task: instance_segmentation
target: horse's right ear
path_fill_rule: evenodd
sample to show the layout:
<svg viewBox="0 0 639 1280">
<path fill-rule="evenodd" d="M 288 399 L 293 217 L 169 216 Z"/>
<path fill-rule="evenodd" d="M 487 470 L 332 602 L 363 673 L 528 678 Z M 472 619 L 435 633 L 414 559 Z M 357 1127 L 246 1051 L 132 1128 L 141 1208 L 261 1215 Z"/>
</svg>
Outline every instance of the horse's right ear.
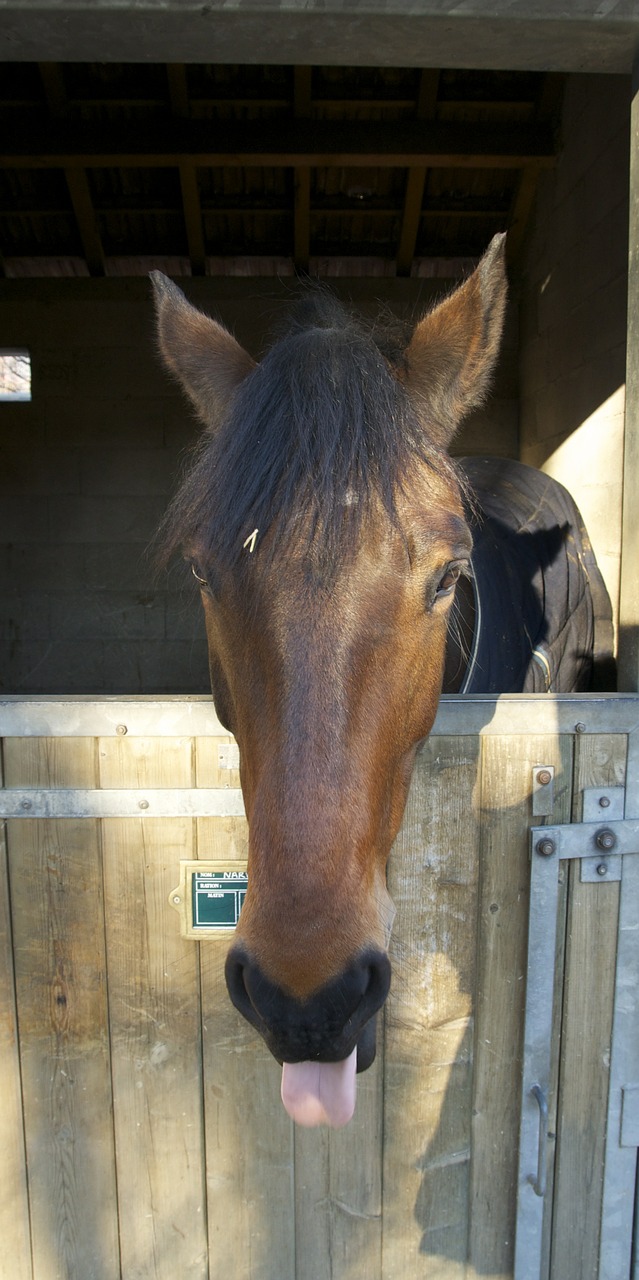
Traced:
<svg viewBox="0 0 639 1280">
<path fill-rule="evenodd" d="M 206 427 L 213 428 L 226 412 L 233 395 L 242 381 L 254 367 L 255 362 L 229 332 L 218 323 L 191 305 L 178 287 L 159 271 L 152 271 L 151 278 L 154 290 L 160 351 L 167 366 L 176 377 L 193 402 Z"/>
</svg>

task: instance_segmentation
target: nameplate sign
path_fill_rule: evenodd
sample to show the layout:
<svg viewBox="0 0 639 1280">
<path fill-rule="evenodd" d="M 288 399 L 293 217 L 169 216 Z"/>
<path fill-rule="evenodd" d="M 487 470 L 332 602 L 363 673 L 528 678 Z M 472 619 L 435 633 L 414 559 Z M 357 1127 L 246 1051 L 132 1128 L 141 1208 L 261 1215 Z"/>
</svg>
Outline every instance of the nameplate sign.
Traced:
<svg viewBox="0 0 639 1280">
<path fill-rule="evenodd" d="M 247 890 L 247 875 L 246 862 L 197 860 L 180 862 L 180 884 L 169 894 L 169 904 L 179 913 L 182 936 L 196 938 L 229 936 L 236 927 Z"/>
</svg>

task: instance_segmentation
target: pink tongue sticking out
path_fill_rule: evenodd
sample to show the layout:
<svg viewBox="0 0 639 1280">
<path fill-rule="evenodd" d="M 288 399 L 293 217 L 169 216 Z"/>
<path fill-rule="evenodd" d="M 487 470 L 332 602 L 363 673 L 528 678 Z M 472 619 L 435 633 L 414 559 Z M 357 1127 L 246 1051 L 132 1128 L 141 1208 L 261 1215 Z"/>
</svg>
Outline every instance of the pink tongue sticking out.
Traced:
<svg viewBox="0 0 639 1280">
<path fill-rule="evenodd" d="M 357 1052 L 356 1047 L 346 1060 L 334 1063 L 304 1062 L 292 1064 L 284 1063 L 282 1071 L 281 1096 L 285 1109 L 297 1124 L 309 1127 L 327 1124 L 334 1128 L 342 1127 L 351 1119 L 355 1109 Z"/>
</svg>

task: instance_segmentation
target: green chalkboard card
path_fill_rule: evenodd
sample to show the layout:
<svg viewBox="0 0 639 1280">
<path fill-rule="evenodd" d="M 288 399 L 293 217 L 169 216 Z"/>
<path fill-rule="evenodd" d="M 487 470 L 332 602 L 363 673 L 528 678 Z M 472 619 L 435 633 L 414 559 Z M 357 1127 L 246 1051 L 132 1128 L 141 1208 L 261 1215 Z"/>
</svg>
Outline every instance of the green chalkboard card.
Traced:
<svg viewBox="0 0 639 1280">
<path fill-rule="evenodd" d="M 247 890 L 247 866 L 241 862 L 197 861 L 181 861 L 180 866 L 180 885 L 169 894 L 169 903 L 180 915 L 181 931 L 184 936 L 195 938 L 228 934 L 236 927 Z"/>
</svg>

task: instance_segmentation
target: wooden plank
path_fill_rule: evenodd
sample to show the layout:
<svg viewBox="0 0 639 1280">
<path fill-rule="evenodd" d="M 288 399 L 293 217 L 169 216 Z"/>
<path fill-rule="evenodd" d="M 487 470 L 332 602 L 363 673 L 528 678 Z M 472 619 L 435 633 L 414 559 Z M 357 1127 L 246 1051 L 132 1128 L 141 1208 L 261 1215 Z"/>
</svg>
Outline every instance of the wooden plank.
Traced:
<svg viewBox="0 0 639 1280">
<path fill-rule="evenodd" d="M 238 859 L 246 861 L 248 857 L 248 825 L 245 817 L 212 817 L 196 819 L 197 857 L 201 859 Z M 227 767 L 233 763 L 233 756 L 227 753 L 234 748 L 234 739 L 229 734 L 220 734 L 215 736 L 199 737 L 196 744 L 196 786 L 206 788 L 219 787 L 223 789 L 240 787 L 239 767 Z"/>
<path fill-rule="evenodd" d="M 63 68 L 59 63 L 39 62 L 38 68 L 48 108 L 53 116 L 61 116 L 68 106 L 68 99 Z"/>
<path fill-rule="evenodd" d="M 209 938 L 200 944 L 204 1080 L 204 1110 L 210 1258 L 215 1260 L 215 1273 L 233 1280 L 295 1280 L 295 1250 L 293 1129 L 279 1098 L 280 1069 L 257 1034 L 231 1005 L 223 974 L 228 942 Z M 248 851 L 248 828 L 245 819 L 197 819 L 197 856 L 246 859 Z M 198 738 L 196 745 L 196 777 L 199 785 L 212 786 L 225 779 L 229 771 L 220 768 L 220 752 L 234 740 L 228 737 Z M 235 786 L 239 775 L 230 770 L 229 781 Z"/>
<path fill-rule="evenodd" d="M 166 70 L 171 108 L 172 113 L 179 117 L 189 117 L 189 98 L 185 63 L 171 63 L 166 66 Z"/>
<path fill-rule="evenodd" d="M 299 166 L 295 168 L 294 181 L 294 262 L 296 270 L 304 272 L 308 270 L 310 251 L 310 168 L 306 166 Z"/>
<path fill-rule="evenodd" d="M 519 176 L 512 202 L 508 223 L 507 257 L 509 264 L 517 264 L 520 256 L 535 198 L 540 172 L 539 166 L 533 163 L 524 166 Z M 535 106 L 535 120 L 558 126 L 566 76 L 550 72 L 543 77 Z"/>
<path fill-rule="evenodd" d="M 372 1067 L 358 1078 L 356 1111 L 353 1120 L 342 1131 L 295 1129 L 295 1176 L 296 1280 L 361 1280 L 377 1280 L 381 1275 L 382 1221 L 382 1149 L 384 1098 L 383 1030 L 380 1017 L 378 1028 L 378 1054 Z"/>
<path fill-rule="evenodd" d="M 18 1020 L 23 1091 L 34 1274 L 38 1280 L 75 1280 L 79 1275 L 111 1280 L 120 1274 L 107 1010 L 102 875 L 97 824 L 86 820 L 27 822 L 9 823 L 9 844 Z M 14 783 L 29 778 L 54 785 L 95 776 L 94 742 L 65 742 L 63 750 L 33 740 L 5 743 L 8 782 Z"/>
<path fill-rule="evenodd" d="M 196 167 L 188 162 L 182 161 L 179 166 L 182 203 L 184 220 L 191 270 L 193 275 L 205 275 L 206 254 L 199 187 Z"/>
<path fill-rule="evenodd" d="M 96 779 L 96 757 L 95 744 L 92 738 L 60 738 L 51 736 L 4 740 L 5 786 L 30 788 L 51 787 L 59 788 L 94 787 Z"/>
<path fill-rule="evenodd" d="M 518 262 L 525 236 L 536 193 L 539 177 L 539 167 L 535 164 L 527 164 L 521 169 L 512 200 L 508 223 L 507 257 L 509 265 Z"/>
<path fill-rule="evenodd" d="M 397 276 L 410 276 L 420 224 L 424 191 L 427 175 L 427 168 L 412 168 L 408 171 L 401 228 L 396 263 Z M 416 111 L 416 119 L 421 120 L 431 120 L 435 118 L 440 75 L 439 71 L 428 69 L 421 72 Z"/>
<path fill-rule="evenodd" d="M 410 274 L 420 223 L 424 190 L 427 174 L 427 168 L 412 168 L 408 171 L 399 244 L 396 263 L 397 276 L 406 276 Z"/>
<path fill-rule="evenodd" d="M 310 119 L 312 112 L 312 86 L 313 70 L 312 66 L 294 66 L 294 113 L 297 118 L 304 119 Z"/>
<path fill-rule="evenodd" d="M 561 1046 L 560 1087 L 551 1254 L 551 1280 L 597 1280 L 603 1180 L 619 902 L 619 883 L 581 884 L 578 860 L 569 865 L 569 891 Z M 575 822 L 581 819 L 581 793 L 584 787 L 623 785 L 625 776 L 626 738 L 620 735 L 578 741 L 575 765 Z"/>
<path fill-rule="evenodd" d="M 65 178 L 87 265 L 92 276 L 105 276 L 104 254 L 95 211 L 85 170 L 69 164 L 65 169 Z"/>
<path fill-rule="evenodd" d="M 572 774 L 570 737 L 528 735 L 484 738 L 482 746 L 480 927 L 477 963 L 473 1098 L 471 1195 L 472 1203 L 469 1243 L 469 1275 L 511 1276 L 513 1268 L 526 959 L 529 882 L 529 853 L 528 830 L 531 824 L 532 770 L 538 764 L 555 766 L 555 805 L 552 819 L 560 821 L 569 817 Z"/>
<path fill-rule="evenodd" d="M 426 1274 L 445 1280 L 462 1280 L 466 1275 L 471 1124 L 471 1059 L 479 831 L 478 778 L 479 746 L 476 738 L 452 740 L 440 737 L 429 740 L 418 761 L 401 831 L 396 842 L 389 871 L 389 888 L 398 908 L 391 949 L 395 973 L 386 1012 L 382 1275 L 392 1280 Z"/>
<path fill-rule="evenodd" d="M 183 216 L 192 275 L 205 275 L 206 255 L 200 195 L 196 166 L 184 160 L 179 163 L 180 180 Z M 185 64 L 175 64 L 166 67 L 172 114 L 178 118 L 188 118 L 190 110 Z"/>
<path fill-rule="evenodd" d="M 115 1126 L 123 1275 L 139 1280 L 175 1280 L 176 1276 L 208 1278 L 202 1119 L 202 1085 L 199 986 L 196 944 L 182 939 L 167 897 L 176 883 L 179 859 L 193 856 L 193 819 L 112 820 L 102 823 L 109 976 L 109 1005 L 112 1047 Z M 100 782 L 102 786 L 137 785 L 146 787 L 193 784 L 193 742 L 188 738 L 162 740 L 117 738 L 99 741 Z"/>
<path fill-rule="evenodd" d="M 0 1256 L 0 1280 L 32 1280 L 31 1251 L 25 1141 L 22 1107 L 22 1092 L 18 1044 L 14 970 L 9 892 L 9 872 L 6 839 L 6 823 L 0 826 L 0 1079 L 2 1083 L 2 1105 L 0 1109 L 0 1150 L 2 1154 L 3 1174 L 2 1178 L 3 1192 L 0 1198 L 0 1236 L 3 1246 Z M 2 782 L 2 758 L 0 752 L 0 786 Z"/>
<path fill-rule="evenodd" d="M 205 1093 L 204 1098 L 209 1238 L 211 1273 L 227 1280 L 295 1280 L 295 1239 L 292 1126 L 281 1103 L 279 1093 L 280 1069 L 259 1036 L 230 1004 L 224 980 L 224 964 L 228 943 L 212 940 L 201 944 L 201 965 Z"/>
<path fill-rule="evenodd" d="M 428 68 L 421 71 L 418 91 L 416 115 L 416 119 L 427 120 L 435 120 L 440 78 L 440 73 L 439 69 Z"/>
<path fill-rule="evenodd" d="M 630 122 L 630 198 L 628 276 L 627 361 L 626 370 L 622 532 L 618 654 L 617 665 L 619 690 L 635 690 L 639 688 L 639 522 L 636 517 L 639 506 L 639 363 L 635 357 L 639 341 L 639 59 L 635 67 Z"/>
<path fill-rule="evenodd" d="M 183 158 L 206 168 L 221 165 L 240 167 L 353 166 L 475 168 L 515 168 L 533 160 L 546 167 L 555 164 L 556 146 L 551 128 L 543 123 L 530 124 L 521 122 L 361 121 L 279 119 L 220 123 L 214 138 L 210 121 L 173 119 L 160 133 L 137 122 L 129 122 L 126 139 L 111 123 L 55 121 L 45 143 L 41 131 L 18 123 L 4 139 L 0 164 L 6 167 L 44 168 L 77 167 L 177 167 Z"/>
<path fill-rule="evenodd" d="M 218 735 L 198 738 L 196 746 L 196 785 L 201 788 L 210 788 L 232 789 L 240 787 L 239 754 L 232 736 L 226 732 Z"/>
</svg>

